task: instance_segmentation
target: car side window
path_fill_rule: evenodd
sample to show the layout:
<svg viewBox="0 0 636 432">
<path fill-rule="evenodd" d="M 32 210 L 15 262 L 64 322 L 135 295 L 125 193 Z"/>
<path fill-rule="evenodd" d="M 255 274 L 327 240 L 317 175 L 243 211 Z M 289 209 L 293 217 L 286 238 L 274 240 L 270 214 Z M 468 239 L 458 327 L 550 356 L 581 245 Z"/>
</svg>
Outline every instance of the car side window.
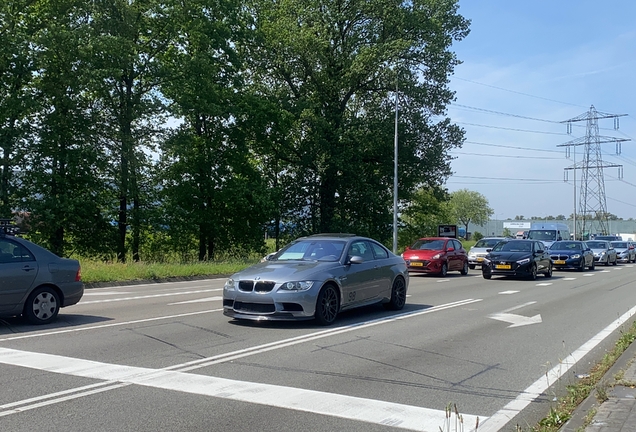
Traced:
<svg viewBox="0 0 636 432">
<path fill-rule="evenodd" d="M 384 259 L 388 258 L 388 252 L 378 244 L 371 242 L 371 246 L 376 259 Z"/>
<path fill-rule="evenodd" d="M 35 259 L 31 253 L 25 248 L 19 244 L 11 241 L 5 238 L 6 239 L 0 239 L 0 264 L 5 263 L 19 262 L 28 261 L 34 261 Z"/>
<path fill-rule="evenodd" d="M 462 246 L 460 242 L 456 240 L 453 240 L 453 243 L 456 251 L 457 249 L 457 251 L 461 250 Z"/>
<path fill-rule="evenodd" d="M 349 256 L 360 256 L 366 261 L 374 260 L 374 256 L 370 246 L 366 241 L 356 241 L 351 244 L 349 251 Z"/>
</svg>

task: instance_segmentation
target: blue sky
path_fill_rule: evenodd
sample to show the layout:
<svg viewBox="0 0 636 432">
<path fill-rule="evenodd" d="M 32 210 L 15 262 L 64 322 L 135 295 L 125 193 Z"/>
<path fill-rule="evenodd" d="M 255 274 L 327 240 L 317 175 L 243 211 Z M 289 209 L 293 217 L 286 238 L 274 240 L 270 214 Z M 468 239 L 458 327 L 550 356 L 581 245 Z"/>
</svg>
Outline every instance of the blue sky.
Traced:
<svg viewBox="0 0 636 432">
<path fill-rule="evenodd" d="M 622 143 L 621 155 L 616 155 L 615 143 L 601 144 L 603 163 L 623 165 L 621 180 L 618 168 L 604 169 L 607 211 L 623 218 L 636 218 L 636 64 L 636 0 L 608 0 L 604 2 L 584 0 L 460 0 L 459 13 L 472 21 L 470 34 L 452 47 L 461 63 L 451 78 L 451 87 L 456 93 L 456 100 L 448 109 L 448 116 L 466 131 L 466 144 L 453 152 L 453 175 L 447 182 L 449 192 L 464 188 L 484 194 L 494 212 L 493 219 L 513 218 L 517 215 L 546 217 L 562 214 L 568 217 L 574 212 L 573 170 L 568 172 L 568 182 L 564 182 L 564 168 L 573 165 L 573 158 L 566 158 L 565 148 L 557 145 L 585 136 L 585 122 L 579 122 L 568 136 L 566 125 L 557 123 L 586 113 L 592 104 L 599 112 L 628 115 L 619 119 L 619 130 L 614 130 L 613 120 L 599 120 L 599 135 L 633 140 Z M 577 210 L 581 172 L 577 170 Z M 577 146 L 577 161 L 581 160 L 584 146 Z"/>
</svg>

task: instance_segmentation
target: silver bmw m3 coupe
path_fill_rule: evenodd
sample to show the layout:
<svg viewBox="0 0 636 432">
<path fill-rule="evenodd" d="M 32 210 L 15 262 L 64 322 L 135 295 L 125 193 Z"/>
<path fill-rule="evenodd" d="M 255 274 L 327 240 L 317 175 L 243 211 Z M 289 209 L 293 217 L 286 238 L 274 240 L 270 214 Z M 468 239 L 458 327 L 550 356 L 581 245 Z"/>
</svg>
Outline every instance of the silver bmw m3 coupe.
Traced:
<svg viewBox="0 0 636 432">
<path fill-rule="evenodd" d="M 223 294 L 223 314 L 236 319 L 259 320 L 291 320 L 314 319 L 321 325 L 328 325 L 334 322 L 338 312 L 375 303 L 382 303 L 387 309 L 398 310 L 404 308 L 409 279 L 407 268 L 404 260 L 373 239 L 347 234 L 320 234 L 297 239 L 260 263 L 232 275 L 225 283 Z"/>
</svg>

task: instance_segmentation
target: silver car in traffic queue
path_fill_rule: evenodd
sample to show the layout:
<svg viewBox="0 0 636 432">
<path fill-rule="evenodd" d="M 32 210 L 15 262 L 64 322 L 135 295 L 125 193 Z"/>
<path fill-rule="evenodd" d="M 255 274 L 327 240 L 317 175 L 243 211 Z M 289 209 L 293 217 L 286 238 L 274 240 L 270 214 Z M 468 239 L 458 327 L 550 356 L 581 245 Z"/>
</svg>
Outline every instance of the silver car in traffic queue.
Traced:
<svg viewBox="0 0 636 432">
<path fill-rule="evenodd" d="M 601 240 L 591 240 L 585 242 L 594 254 L 594 260 L 596 264 L 612 265 L 616 265 L 618 261 L 616 250 L 612 247 L 609 241 Z"/>
<path fill-rule="evenodd" d="M 392 253 L 385 247 L 373 239 L 347 234 L 320 234 L 297 239 L 262 262 L 234 274 L 226 281 L 223 292 L 223 314 L 229 317 L 248 320 L 294 320 L 315 319 L 319 325 L 330 325 L 341 311 L 380 302 L 389 310 L 400 310 L 405 306 L 409 277 L 405 261 Z"/>
<path fill-rule="evenodd" d="M 629 241 L 612 241 L 611 244 L 615 249 L 617 254 L 617 258 L 619 262 L 631 263 L 636 263 L 636 248 L 633 242 Z"/>
</svg>

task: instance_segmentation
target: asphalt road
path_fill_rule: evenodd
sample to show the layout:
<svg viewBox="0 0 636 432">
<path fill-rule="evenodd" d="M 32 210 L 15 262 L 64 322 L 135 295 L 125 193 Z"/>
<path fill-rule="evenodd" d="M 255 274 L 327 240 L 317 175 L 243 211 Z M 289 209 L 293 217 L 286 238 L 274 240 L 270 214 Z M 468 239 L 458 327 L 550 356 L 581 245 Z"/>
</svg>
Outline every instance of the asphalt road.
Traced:
<svg viewBox="0 0 636 432">
<path fill-rule="evenodd" d="M 406 308 L 399 312 L 387 312 L 379 305 L 341 314 L 333 327 L 318 327 L 311 322 L 287 323 L 234 322 L 221 314 L 222 279 L 89 289 L 80 304 L 62 310 L 56 323 L 45 327 L 32 327 L 18 318 L 0 321 L 0 431 L 368 431 L 472 431 L 479 416 L 479 431 L 515 431 L 515 425 L 530 426 L 544 416 L 565 385 L 576 382 L 633 321 L 636 310 L 636 265 L 626 264 L 582 272 L 555 272 L 553 278 L 540 277 L 535 281 L 500 278 L 485 281 L 477 269 L 467 275 L 451 274 L 446 277 L 411 275 Z M 455 405 L 465 425 L 458 429 Z M 454 406 L 448 421 L 445 408 Z"/>
</svg>

